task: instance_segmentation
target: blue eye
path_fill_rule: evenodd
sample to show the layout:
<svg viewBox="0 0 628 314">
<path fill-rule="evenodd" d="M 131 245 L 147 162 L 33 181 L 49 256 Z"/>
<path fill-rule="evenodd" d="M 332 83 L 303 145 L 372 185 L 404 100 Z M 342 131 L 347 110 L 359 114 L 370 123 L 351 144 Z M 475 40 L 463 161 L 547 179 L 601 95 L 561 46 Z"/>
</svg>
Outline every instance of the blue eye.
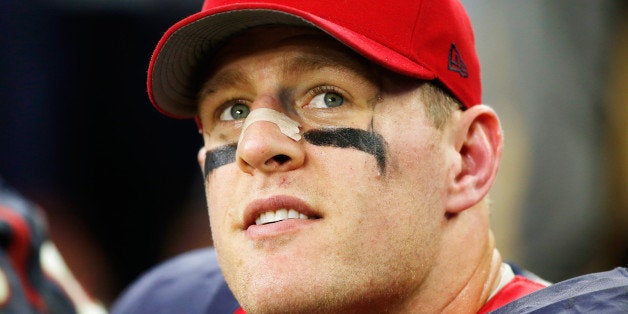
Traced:
<svg viewBox="0 0 628 314">
<path fill-rule="evenodd" d="M 344 98 L 340 94 L 333 92 L 329 92 L 321 94 L 314 97 L 310 102 L 310 106 L 314 108 L 331 108 L 341 106 L 344 102 Z"/>
<path fill-rule="evenodd" d="M 238 103 L 231 106 L 230 106 L 223 111 L 220 116 L 220 120 L 237 120 L 246 119 L 246 118 L 250 112 L 250 107 L 244 104 Z"/>
</svg>

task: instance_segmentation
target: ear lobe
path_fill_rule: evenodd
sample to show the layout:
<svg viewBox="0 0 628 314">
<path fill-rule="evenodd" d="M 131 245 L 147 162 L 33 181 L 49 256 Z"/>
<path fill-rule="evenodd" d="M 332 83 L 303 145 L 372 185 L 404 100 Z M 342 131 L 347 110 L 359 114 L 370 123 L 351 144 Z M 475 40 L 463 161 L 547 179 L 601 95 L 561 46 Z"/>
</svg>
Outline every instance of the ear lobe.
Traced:
<svg viewBox="0 0 628 314">
<path fill-rule="evenodd" d="M 502 135 L 500 123 L 496 114 L 490 107 L 483 105 L 476 105 L 463 112 L 458 121 L 458 126 L 454 133 L 457 155 L 456 162 L 461 163 L 455 167 L 456 171 L 451 179 L 446 207 L 447 214 L 456 214 L 479 203 L 488 193 L 495 179 L 502 153 Z"/>
</svg>

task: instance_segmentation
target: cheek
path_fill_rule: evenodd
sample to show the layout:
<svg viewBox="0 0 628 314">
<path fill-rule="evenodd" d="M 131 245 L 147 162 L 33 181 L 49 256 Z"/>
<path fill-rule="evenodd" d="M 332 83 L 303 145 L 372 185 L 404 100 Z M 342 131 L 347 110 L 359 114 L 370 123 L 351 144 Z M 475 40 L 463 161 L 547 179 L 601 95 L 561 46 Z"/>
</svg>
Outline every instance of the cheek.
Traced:
<svg viewBox="0 0 628 314">
<path fill-rule="evenodd" d="M 230 209 L 235 208 L 239 203 L 235 196 L 237 194 L 232 187 L 233 182 L 227 182 L 229 176 L 223 175 L 229 167 L 222 167 L 210 175 L 206 184 L 206 195 L 209 215 L 210 229 L 214 247 L 218 253 L 219 264 L 225 273 L 230 275 L 235 273 L 242 274 L 241 271 L 246 269 L 243 264 L 241 253 L 242 247 L 238 244 L 240 241 L 233 238 L 242 236 L 236 232 L 232 216 L 236 214 Z"/>
<path fill-rule="evenodd" d="M 414 181 L 418 183 L 427 183 L 434 182 L 443 170 L 445 163 L 437 143 L 430 141 L 426 141 L 420 144 L 416 142 L 400 141 L 390 152 L 393 163 L 393 171 L 402 177 L 406 177 L 409 181 Z"/>
<path fill-rule="evenodd" d="M 431 129 L 413 129 L 409 126 L 405 128 L 398 128 L 399 132 L 393 135 L 387 133 L 389 152 L 389 171 L 384 179 L 395 197 L 408 202 L 407 207 L 413 204 L 419 204 L 432 210 L 438 210 L 443 203 L 446 189 L 446 180 L 447 176 L 446 161 L 441 142 L 439 133 Z"/>
<path fill-rule="evenodd" d="M 228 174 L 232 171 L 230 166 L 226 166 L 217 169 L 211 173 L 206 178 L 205 191 L 211 230 L 214 240 L 219 240 L 219 236 L 225 233 L 221 230 L 228 227 L 227 220 L 233 214 L 229 209 L 237 206 L 237 198 L 238 192 L 234 189 L 235 185 L 230 178 L 233 178 Z"/>
<path fill-rule="evenodd" d="M 217 203 L 212 196 L 217 195 L 220 191 L 215 191 L 211 184 L 205 184 L 205 193 L 206 197 L 208 214 L 209 215 L 210 229 L 212 234 L 212 238 L 214 242 L 218 242 L 220 234 L 219 229 L 223 225 L 217 222 L 224 219 L 220 218 L 221 211 L 217 209 L 221 208 L 221 204 Z M 208 178 L 212 178 L 211 174 Z"/>
</svg>

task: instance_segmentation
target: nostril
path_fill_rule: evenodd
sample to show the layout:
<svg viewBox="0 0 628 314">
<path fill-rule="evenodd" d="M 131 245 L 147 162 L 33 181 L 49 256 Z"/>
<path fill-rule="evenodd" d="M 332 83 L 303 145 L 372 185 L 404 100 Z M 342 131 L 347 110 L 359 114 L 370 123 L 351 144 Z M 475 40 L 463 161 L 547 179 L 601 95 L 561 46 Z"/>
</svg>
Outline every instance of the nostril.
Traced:
<svg viewBox="0 0 628 314">
<path fill-rule="evenodd" d="M 267 160 L 265 164 L 268 165 L 272 163 L 277 163 L 275 164 L 281 165 L 289 161 L 290 161 L 291 158 L 288 156 L 284 154 L 280 154 L 273 156 L 271 159 Z"/>
</svg>

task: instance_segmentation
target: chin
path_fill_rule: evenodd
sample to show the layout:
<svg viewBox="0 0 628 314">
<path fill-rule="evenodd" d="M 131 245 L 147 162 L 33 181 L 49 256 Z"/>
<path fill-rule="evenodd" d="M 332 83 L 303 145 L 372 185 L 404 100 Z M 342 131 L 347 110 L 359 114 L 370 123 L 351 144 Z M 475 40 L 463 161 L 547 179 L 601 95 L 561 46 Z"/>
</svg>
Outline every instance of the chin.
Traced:
<svg viewBox="0 0 628 314">
<path fill-rule="evenodd" d="M 259 276 L 251 280 L 241 280 L 231 288 L 236 298 L 246 312 L 250 314 L 265 313 L 324 313 L 337 312 L 336 309 L 342 309 L 342 297 L 339 298 L 338 291 L 338 287 L 328 287 L 333 285 L 326 286 L 315 278 L 306 274 L 302 277 L 296 276 L 283 276 L 271 273 Z"/>
<path fill-rule="evenodd" d="M 310 289 L 307 296 L 302 297 L 286 296 L 265 297 L 261 299 L 256 299 L 242 300 L 241 305 L 248 314 L 269 313 L 305 313 L 309 314 L 314 313 L 382 313 L 394 311 L 390 303 L 396 301 L 394 297 L 389 300 L 380 300 L 383 302 L 377 302 L 371 299 L 367 296 L 352 298 L 344 298 L 347 296 L 335 295 L 322 295 L 315 289 Z"/>
<path fill-rule="evenodd" d="M 313 287 L 308 288 L 308 281 L 302 281 L 298 284 L 283 281 L 279 278 L 274 278 L 274 280 L 259 280 L 262 278 L 258 278 L 247 283 L 240 283 L 239 288 L 234 289 L 234 294 L 241 305 L 249 314 L 254 313 L 310 313 L 321 312 L 315 308 L 319 305 L 313 300 L 315 295 L 320 295 L 314 291 L 321 291 Z"/>
<path fill-rule="evenodd" d="M 253 280 L 249 282 L 240 282 L 238 287 L 234 287 L 233 292 L 243 308 L 248 314 L 267 313 L 379 313 L 386 312 L 392 304 L 396 304 L 399 299 L 400 295 L 393 293 L 398 287 L 389 286 L 385 288 L 381 285 L 375 290 L 368 289 L 368 284 L 362 284 L 355 282 L 326 282 L 323 278 L 309 275 L 299 278 L 288 278 L 274 275 L 274 278 L 265 278 L 269 280 Z"/>
<path fill-rule="evenodd" d="M 354 312 L 351 310 L 347 310 L 353 308 L 339 303 L 333 301 L 335 300 L 307 299 L 294 299 L 290 300 L 286 298 L 281 298 L 277 299 L 269 299 L 259 300 L 262 302 L 254 302 L 242 304 L 243 309 L 249 314 L 266 313 L 337 313 L 341 313 Z M 315 291 L 309 292 L 315 296 L 317 296 Z"/>
</svg>

